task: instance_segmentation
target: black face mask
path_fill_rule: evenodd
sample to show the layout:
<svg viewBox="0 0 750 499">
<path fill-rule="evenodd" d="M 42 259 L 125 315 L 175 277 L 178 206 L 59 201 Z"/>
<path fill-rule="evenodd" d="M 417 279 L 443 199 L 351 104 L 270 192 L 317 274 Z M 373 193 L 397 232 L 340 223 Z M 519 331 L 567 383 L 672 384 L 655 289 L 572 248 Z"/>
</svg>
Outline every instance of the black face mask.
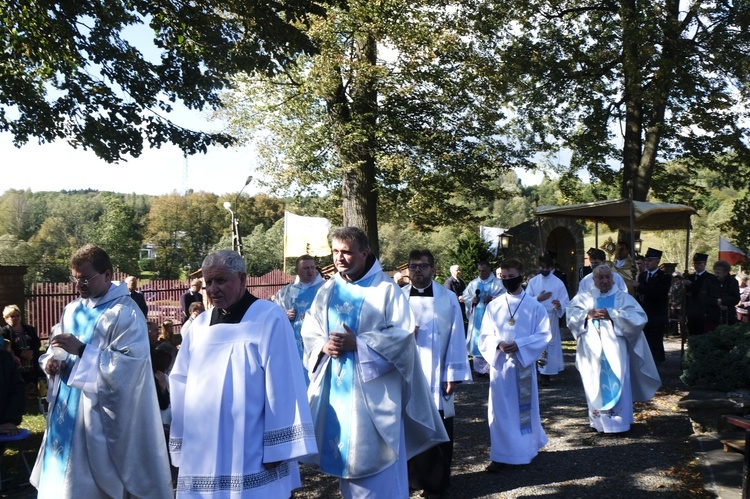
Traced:
<svg viewBox="0 0 750 499">
<path fill-rule="evenodd" d="M 518 289 L 521 284 L 523 280 L 523 276 L 520 275 L 513 278 L 503 279 L 502 280 L 503 285 L 508 293 L 513 293 Z"/>
<path fill-rule="evenodd" d="M 551 272 L 552 271 L 548 269 L 546 270 L 540 270 L 540 274 L 545 277 L 548 276 Z"/>
</svg>

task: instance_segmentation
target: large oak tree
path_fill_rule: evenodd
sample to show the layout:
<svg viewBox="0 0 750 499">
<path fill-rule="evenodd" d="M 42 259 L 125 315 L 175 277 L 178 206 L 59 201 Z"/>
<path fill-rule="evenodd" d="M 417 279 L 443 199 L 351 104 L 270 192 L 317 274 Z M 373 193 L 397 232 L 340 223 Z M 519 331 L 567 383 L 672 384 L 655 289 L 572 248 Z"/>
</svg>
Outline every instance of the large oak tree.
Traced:
<svg viewBox="0 0 750 499">
<path fill-rule="evenodd" d="M 632 181 L 634 199 L 646 200 L 654 173 L 664 161 L 685 158 L 697 166 L 734 167 L 748 162 L 748 112 L 750 57 L 750 5 L 749 1 L 657 0 L 471 0 L 465 3 L 465 14 L 473 19 L 479 44 L 498 61 L 492 88 L 503 93 L 514 105 L 515 119 L 527 140 L 541 150 L 570 149 L 574 155 L 568 168 L 574 173 L 585 167 L 596 180 L 619 184 L 622 197 L 628 197 L 628 181 Z M 721 165 L 716 158 L 732 150 L 732 166 L 724 155 Z"/>
<path fill-rule="evenodd" d="M 463 19 L 455 9 L 446 9 L 444 2 L 429 0 L 408 1 L 398 0 L 367 1 L 352 0 L 346 9 L 330 9 L 326 18 L 315 21 L 306 32 L 318 47 L 316 56 L 304 56 L 271 79 L 248 75 L 237 77 L 235 90 L 225 97 L 230 132 L 258 145 L 265 169 L 275 187 L 304 191 L 331 189 L 341 192 L 343 224 L 359 226 L 369 234 L 373 252 L 379 252 L 377 216 L 387 212 L 388 219 L 411 221 L 422 227 L 440 225 L 449 222 L 476 221 L 476 214 L 459 199 L 490 198 L 500 194 L 491 182 L 512 166 L 525 165 L 525 155 L 511 142 L 502 100 L 490 87 L 494 63 L 477 52 Z"/>
</svg>

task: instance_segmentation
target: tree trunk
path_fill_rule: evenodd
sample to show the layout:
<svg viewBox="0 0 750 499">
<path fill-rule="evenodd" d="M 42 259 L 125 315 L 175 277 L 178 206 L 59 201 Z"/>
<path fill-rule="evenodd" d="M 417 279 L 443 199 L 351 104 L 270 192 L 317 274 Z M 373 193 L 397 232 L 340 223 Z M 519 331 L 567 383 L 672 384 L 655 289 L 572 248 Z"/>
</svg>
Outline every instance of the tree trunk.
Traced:
<svg viewBox="0 0 750 499">
<path fill-rule="evenodd" d="M 645 200 L 646 193 L 637 189 L 636 179 L 641 161 L 642 138 L 642 102 L 641 98 L 642 86 L 642 80 L 639 50 L 639 32 L 636 17 L 636 5 L 635 0 L 624 0 L 620 10 L 622 22 L 624 95 L 626 109 L 623 154 L 623 173 L 621 189 L 621 197 L 628 198 L 630 194 L 628 182 L 633 181 L 633 197 L 637 200 Z"/>
<path fill-rule="evenodd" d="M 379 247 L 377 221 L 377 208 L 378 196 L 375 180 L 376 163 L 375 165 L 377 113 L 377 45 L 373 36 L 366 34 L 355 41 L 355 56 L 352 62 L 352 80 L 345 86 L 343 80 L 334 98 L 328 102 L 328 113 L 335 131 L 335 145 L 342 163 L 342 178 L 343 220 L 345 226 L 357 226 L 366 232 L 370 241 L 370 249 L 375 255 L 379 255 Z M 347 97 L 346 91 L 347 87 L 351 90 Z"/>
<path fill-rule="evenodd" d="M 659 65 L 651 83 L 652 103 L 652 117 L 645 132 L 645 140 L 636 183 L 637 192 L 643 192 L 643 201 L 649 190 L 656 162 L 656 158 L 660 143 L 669 96 L 673 89 L 674 73 L 674 68 L 679 58 L 678 54 L 680 41 L 679 10 L 679 1 L 675 0 L 666 1 L 664 14 L 666 18 L 664 29 L 663 50 Z"/>
</svg>

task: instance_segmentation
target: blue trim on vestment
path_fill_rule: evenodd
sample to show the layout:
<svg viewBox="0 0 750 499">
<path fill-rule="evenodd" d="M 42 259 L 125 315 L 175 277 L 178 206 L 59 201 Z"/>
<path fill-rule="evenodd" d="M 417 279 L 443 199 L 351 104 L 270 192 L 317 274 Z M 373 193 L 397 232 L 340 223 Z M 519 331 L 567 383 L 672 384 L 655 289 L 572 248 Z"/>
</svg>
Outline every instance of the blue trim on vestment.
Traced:
<svg viewBox="0 0 750 499">
<path fill-rule="evenodd" d="M 473 325 L 470 354 L 474 356 L 478 356 L 481 357 L 481 353 L 478 346 L 479 335 L 486 308 L 485 298 L 487 295 L 482 282 L 478 282 L 477 289 L 480 292 L 478 296 L 480 300 L 474 308 Z"/>
<path fill-rule="evenodd" d="M 72 367 L 78 359 L 77 355 L 68 354 L 65 360 L 65 369 L 60 373 L 61 378 L 57 396 L 50 411 L 44 454 L 39 492 L 39 497 L 51 497 L 62 491 L 68 465 L 81 395 L 81 389 L 70 387 L 67 383 Z M 87 308 L 81 302 L 72 314 L 72 326 L 68 332 L 72 334 L 85 344 L 89 344 L 93 336 L 98 319 L 112 302 L 108 302 L 93 308 Z"/>
<path fill-rule="evenodd" d="M 599 377 L 602 406 L 599 410 L 610 410 L 619 402 L 622 391 L 622 384 L 620 380 L 613 371 L 606 357 L 604 350 L 602 349 L 600 364 L 600 377 Z M 596 299 L 596 308 L 602 308 L 613 309 L 615 304 L 615 294 L 607 296 L 601 296 Z M 598 330 L 598 319 L 595 324 Z"/>
<path fill-rule="evenodd" d="M 323 472 L 335 476 L 345 476 L 347 471 L 349 447 L 351 431 L 350 425 L 352 418 L 353 401 L 352 392 L 354 383 L 355 359 L 355 352 L 348 351 L 336 358 L 332 358 L 325 374 L 324 386 L 329 390 L 328 402 L 325 408 L 325 421 L 322 444 L 324 448 L 320 450 L 320 467 Z M 360 326 L 360 315 L 365 297 L 365 290 L 376 276 L 352 283 L 336 278 L 328 310 L 328 332 L 345 332 L 343 324 L 356 334 Z"/>
</svg>

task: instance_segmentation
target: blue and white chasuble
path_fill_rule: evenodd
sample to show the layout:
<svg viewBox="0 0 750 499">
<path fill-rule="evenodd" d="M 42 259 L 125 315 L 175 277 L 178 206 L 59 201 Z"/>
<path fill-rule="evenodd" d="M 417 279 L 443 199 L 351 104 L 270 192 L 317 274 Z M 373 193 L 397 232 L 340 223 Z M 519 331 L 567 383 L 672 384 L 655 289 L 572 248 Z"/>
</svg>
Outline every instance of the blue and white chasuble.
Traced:
<svg viewBox="0 0 750 499">
<path fill-rule="evenodd" d="M 64 368 L 60 375 L 50 379 L 51 385 L 47 397 L 50 407 L 45 436 L 29 481 L 39 490 L 39 497 L 103 499 L 118 497 L 134 497 L 160 499 L 172 495 L 171 479 L 150 358 L 146 322 L 140 310 L 132 299 L 125 283 L 113 282 L 102 297 L 78 298 L 66 306 L 60 322 L 53 330 L 53 334 L 65 333 L 74 335 L 87 346 L 82 356 L 66 355 Z M 40 359 L 40 366 L 44 366 L 55 355 L 51 347 Z"/>
<path fill-rule="evenodd" d="M 345 476 L 350 445 L 351 429 L 352 391 L 354 381 L 355 359 L 355 352 L 349 351 L 331 360 L 331 367 L 326 373 L 325 383 L 331 388 L 326 411 L 326 421 L 323 442 L 330 447 L 332 452 L 321 454 L 321 471 L 336 476 Z M 328 312 L 329 333 L 345 331 L 344 324 L 356 334 L 359 329 L 359 318 L 364 298 L 364 291 L 374 277 L 371 277 L 355 284 L 347 283 L 343 280 L 336 280 Z"/>
<path fill-rule="evenodd" d="M 600 410 L 611 410 L 619 401 L 622 390 L 622 381 L 612 369 L 607 359 L 606 352 L 602 350 L 600 361 L 601 365 L 600 378 L 601 400 L 602 405 Z M 596 309 L 614 309 L 614 294 L 607 296 L 599 296 L 596 300 Z M 594 319 L 592 322 L 597 331 L 600 332 L 600 320 Z"/>
<path fill-rule="evenodd" d="M 401 290 L 376 261 L 360 280 L 350 283 L 338 273 L 321 287 L 305 319 L 302 329 L 305 351 L 304 363 L 310 374 L 309 399 L 320 456 L 315 461 L 325 473 L 340 477 L 345 483 L 377 477 L 380 473 L 396 469 L 395 463 L 405 460 L 448 438 L 421 368 L 413 333 L 414 327 L 408 301 Z M 357 351 L 347 352 L 335 359 L 322 352 L 332 332 L 345 332 L 343 324 L 356 334 Z"/>
<path fill-rule="evenodd" d="M 301 335 L 302 324 L 307 313 L 318 291 L 324 282 L 320 274 L 317 274 L 314 282 L 307 286 L 301 283 L 298 276 L 294 282 L 282 288 L 276 295 L 274 301 L 285 310 L 295 310 L 295 319 L 290 323 L 294 332 L 295 340 L 300 359 L 302 359 L 304 354 L 304 347 Z M 309 376 L 306 370 L 302 369 L 306 383 L 309 387 Z"/>
<path fill-rule="evenodd" d="M 61 375 L 61 380 L 56 398 L 50 410 L 44 456 L 42 463 L 42 472 L 45 478 L 39 489 L 39 497 L 51 497 L 63 489 L 63 485 L 66 475 L 81 394 L 81 390 L 68 386 L 67 381 L 74 363 L 78 359 L 77 355 L 68 354 L 64 361 L 65 367 Z M 89 309 L 80 303 L 72 315 L 72 323 L 66 330 L 86 344 L 90 343 L 97 321 L 101 315 L 112 303 L 108 302 Z"/>
<path fill-rule="evenodd" d="M 627 431 L 633 422 L 633 401 L 648 401 L 660 386 L 660 378 L 642 330 L 647 320 L 646 314 L 634 298 L 627 293 L 614 288 L 603 294 L 597 289 L 580 292 L 571 300 L 566 309 L 568 326 L 576 341 L 576 366 L 580 373 L 586 396 L 591 427 L 600 432 L 615 433 Z M 592 320 L 587 318 L 591 309 L 605 308 L 611 320 Z"/>
<path fill-rule="evenodd" d="M 473 321 L 472 319 L 473 327 L 473 331 L 471 339 L 471 343 L 470 354 L 476 356 L 481 356 L 478 346 L 478 340 L 481 328 L 482 321 L 485 313 L 486 307 L 485 299 L 488 294 L 484 283 L 478 282 L 477 289 L 478 293 L 476 295 L 479 299 L 478 303 L 474 308 Z"/>
</svg>

